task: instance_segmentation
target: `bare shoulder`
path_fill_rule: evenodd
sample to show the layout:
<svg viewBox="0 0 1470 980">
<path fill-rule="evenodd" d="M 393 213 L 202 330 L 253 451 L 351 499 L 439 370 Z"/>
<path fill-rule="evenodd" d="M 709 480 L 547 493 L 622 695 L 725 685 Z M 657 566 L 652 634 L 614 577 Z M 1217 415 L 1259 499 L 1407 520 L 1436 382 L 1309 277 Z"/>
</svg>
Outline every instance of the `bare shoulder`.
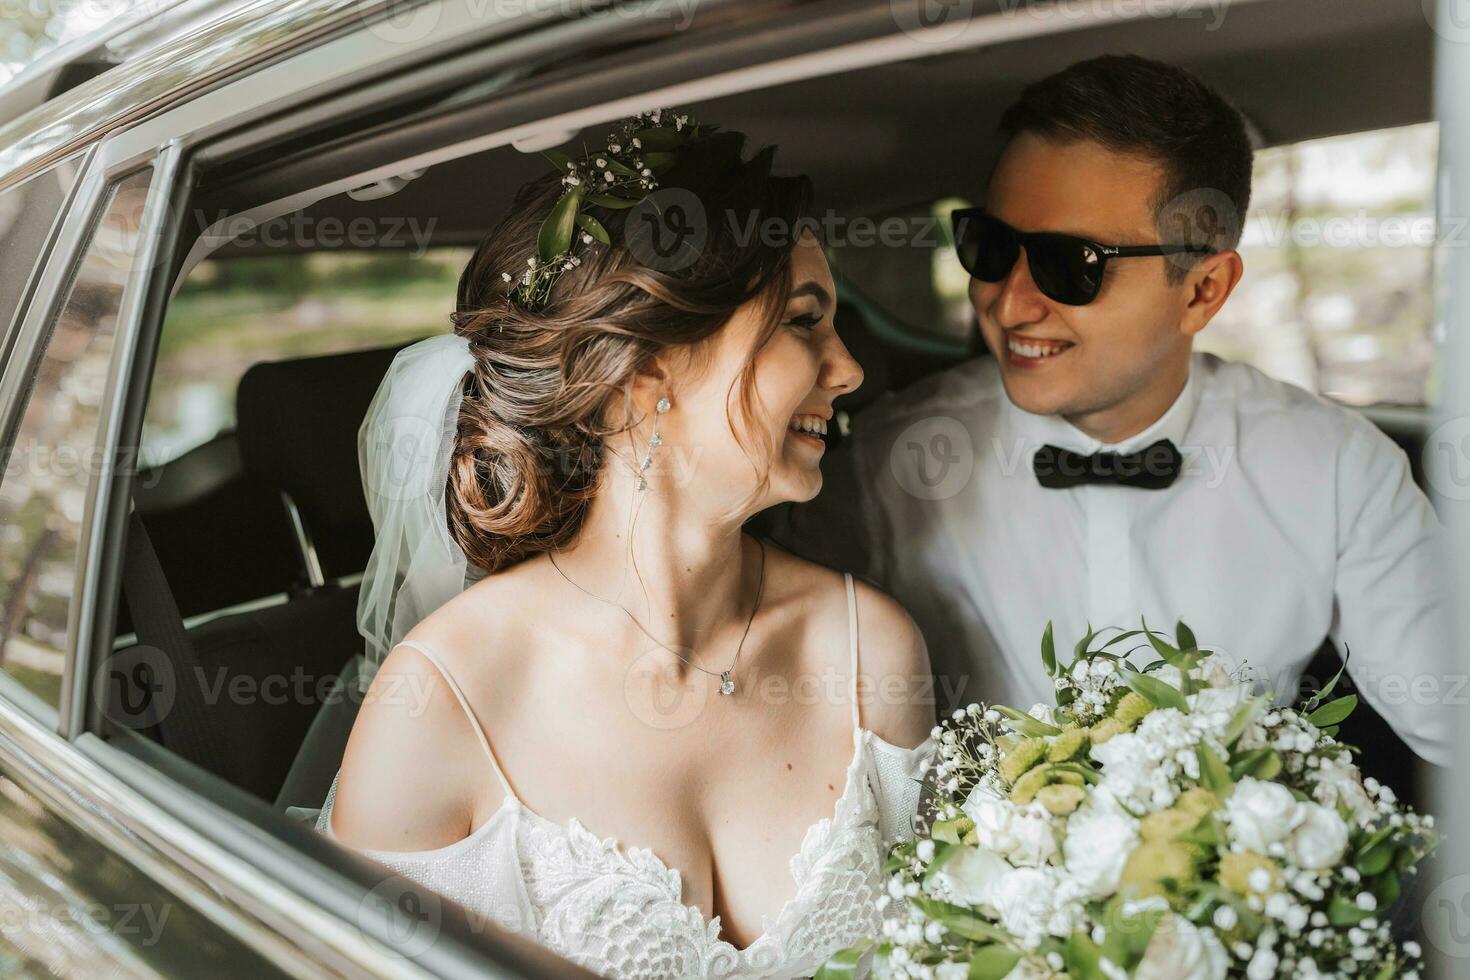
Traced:
<svg viewBox="0 0 1470 980">
<path fill-rule="evenodd" d="M 476 680 L 484 675 L 484 651 L 504 648 L 499 642 L 468 644 L 465 636 L 473 635 L 475 602 L 462 602 L 469 590 L 419 623 L 390 652 L 374 676 L 354 724 L 344 757 L 332 817 L 333 834 L 349 846 L 389 851 L 429 850 L 455 842 L 469 834 L 479 800 L 502 791 L 481 745 L 477 727 L 488 721 L 468 713 L 485 711 L 488 701 Z M 468 712 L 450 682 L 451 676 L 470 704 Z"/>
<path fill-rule="evenodd" d="M 921 743 L 935 723 L 931 668 L 926 644 L 916 623 L 900 603 L 869 583 L 853 577 L 859 669 L 858 693 L 862 726 L 895 745 L 910 747 Z M 812 637 L 849 637 L 849 607 L 843 574 L 767 544 L 776 560 L 783 591 L 799 599 L 808 608 Z"/>
<path fill-rule="evenodd" d="M 934 724 L 933 683 L 929 656 L 922 633 L 905 608 L 890 596 L 865 581 L 854 579 L 858 627 L 859 695 L 863 726 L 890 743 L 902 747 L 913 747 L 923 741 Z"/>
</svg>

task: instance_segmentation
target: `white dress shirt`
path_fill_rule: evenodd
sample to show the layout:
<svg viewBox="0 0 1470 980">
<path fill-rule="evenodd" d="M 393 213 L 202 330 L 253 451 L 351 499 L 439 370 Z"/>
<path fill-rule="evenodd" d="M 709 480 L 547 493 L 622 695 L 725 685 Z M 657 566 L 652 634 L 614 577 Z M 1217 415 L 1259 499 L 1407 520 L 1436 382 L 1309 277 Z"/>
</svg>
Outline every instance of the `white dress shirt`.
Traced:
<svg viewBox="0 0 1470 980">
<path fill-rule="evenodd" d="M 1449 704 L 1465 700 L 1464 673 L 1452 674 L 1441 529 L 1427 499 L 1412 481 L 1406 454 L 1364 417 L 1246 366 L 1195 353 L 1188 382 L 1172 407 L 1150 428 L 1116 445 L 1102 445 L 1059 417 L 1028 414 L 1008 401 L 993 358 L 974 359 L 879 400 L 853 417 L 851 439 L 825 463 L 826 485 L 815 501 L 794 508 L 773 536 L 793 550 L 865 577 L 906 606 L 928 641 L 941 711 L 976 700 L 1025 708 L 1054 697 L 1038 653 L 1044 627 L 1052 620 L 1059 656 L 1064 660 L 1089 626 L 1139 628 L 1141 618 L 1171 634 L 1182 618 L 1202 645 L 1246 665 L 1280 703 L 1297 704 L 1299 675 L 1327 636 L 1350 651 L 1348 670 L 1356 691 L 1386 719 L 1418 755 L 1437 764 L 1449 764 Z M 1169 438 L 1184 454 L 1183 469 L 1171 488 L 1156 490 L 1093 484 L 1064 489 L 1041 487 L 1032 469 L 1033 454 L 1046 443 L 1087 455 L 1100 450 L 1130 452 Z M 1139 664 L 1156 659 L 1152 651 L 1140 651 Z"/>
</svg>

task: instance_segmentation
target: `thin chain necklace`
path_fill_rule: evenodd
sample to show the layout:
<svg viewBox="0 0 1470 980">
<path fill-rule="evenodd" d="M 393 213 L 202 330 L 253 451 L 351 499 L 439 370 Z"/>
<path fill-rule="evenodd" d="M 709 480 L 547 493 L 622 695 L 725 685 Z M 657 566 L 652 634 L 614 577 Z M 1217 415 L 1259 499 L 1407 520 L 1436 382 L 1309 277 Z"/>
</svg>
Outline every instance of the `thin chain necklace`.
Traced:
<svg viewBox="0 0 1470 980">
<path fill-rule="evenodd" d="M 728 695 L 736 692 L 732 674 L 762 599 L 763 593 L 766 552 L 763 541 L 757 538 L 757 543 L 760 548 L 761 558 L 757 595 L 730 667 L 722 671 L 711 671 L 690 660 L 657 638 L 622 604 L 594 594 L 569 578 L 556 562 L 553 552 L 547 551 L 548 558 L 555 569 L 568 583 L 590 597 L 606 604 L 614 606 L 624 612 L 631 622 L 652 641 L 690 666 L 712 676 L 720 676 L 719 693 Z"/>
</svg>

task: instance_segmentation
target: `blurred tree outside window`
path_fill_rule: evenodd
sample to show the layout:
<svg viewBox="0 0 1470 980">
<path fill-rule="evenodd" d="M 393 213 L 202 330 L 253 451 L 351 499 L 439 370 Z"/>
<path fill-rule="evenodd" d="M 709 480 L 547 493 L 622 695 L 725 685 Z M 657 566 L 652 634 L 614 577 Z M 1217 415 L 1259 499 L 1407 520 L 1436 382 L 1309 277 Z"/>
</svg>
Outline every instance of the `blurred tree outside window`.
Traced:
<svg viewBox="0 0 1470 980">
<path fill-rule="evenodd" d="M 418 255 L 400 250 L 230 257 L 203 261 L 192 270 L 168 309 L 145 417 L 140 456 L 143 467 L 169 462 L 235 425 L 235 392 L 240 379 L 251 364 L 398 344 L 449 330 L 457 279 L 471 252 L 464 248 L 435 248 Z"/>
<path fill-rule="evenodd" d="M 1433 242 L 1436 236 L 1434 190 L 1438 127 L 1432 123 L 1302 142 L 1256 152 L 1251 202 L 1240 248 L 1246 270 L 1232 297 L 1196 340 L 1196 348 L 1254 365 L 1266 373 L 1348 404 L 1424 404 L 1431 399 Z M 1464 238 L 1467 230 L 1450 228 L 1444 234 Z"/>
</svg>

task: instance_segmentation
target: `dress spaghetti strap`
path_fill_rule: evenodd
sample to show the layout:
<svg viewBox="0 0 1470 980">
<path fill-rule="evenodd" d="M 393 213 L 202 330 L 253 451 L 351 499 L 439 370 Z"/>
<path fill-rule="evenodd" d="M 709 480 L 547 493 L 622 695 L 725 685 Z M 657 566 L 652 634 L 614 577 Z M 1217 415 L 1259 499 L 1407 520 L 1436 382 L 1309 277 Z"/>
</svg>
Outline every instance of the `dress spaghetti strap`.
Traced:
<svg viewBox="0 0 1470 980">
<path fill-rule="evenodd" d="M 435 654 L 419 641 L 403 640 L 397 645 L 411 647 L 423 655 L 445 679 L 451 691 L 463 709 L 490 764 L 508 796 L 519 800 L 507 779 L 494 754 L 484 731 L 461 689 L 452 675 Z"/>
<path fill-rule="evenodd" d="M 854 736 L 855 741 L 859 736 L 861 727 L 860 708 L 858 698 L 858 630 L 854 583 L 850 572 L 844 575 L 848 606 L 848 622 L 850 653 L 851 693 Z"/>
</svg>

